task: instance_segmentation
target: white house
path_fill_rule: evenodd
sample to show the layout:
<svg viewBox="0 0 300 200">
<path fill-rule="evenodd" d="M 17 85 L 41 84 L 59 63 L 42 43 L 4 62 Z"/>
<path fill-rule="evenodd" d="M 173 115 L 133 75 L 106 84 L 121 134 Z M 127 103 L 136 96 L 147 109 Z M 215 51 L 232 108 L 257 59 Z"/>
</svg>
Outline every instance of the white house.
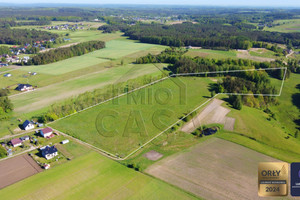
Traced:
<svg viewBox="0 0 300 200">
<path fill-rule="evenodd" d="M 16 90 L 21 91 L 28 91 L 33 90 L 33 86 L 28 84 L 19 84 L 17 88 L 16 89 Z"/>
<path fill-rule="evenodd" d="M 29 130 L 34 128 L 34 124 L 28 120 L 27 120 L 22 124 L 22 128 L 25 130 Z"/>
<path fill-rule="evenodd" d="M 58 152 L 55 146 L 49 147 L 50 146 L 45 146 L 47 147 L 41 148 L 41 149 L 43 157 L 44 157 L 48 160 L 53 158 L 58 155 Z"/>
<path fill-rule="evenodd" d="M 52 135 L 53 131 L 51 128 L 47 127 L 48 128 L 45 128 L 41 130 L 40 129 L 41 136 L 43 136 L 45 138 L 50 137 Z"/>
</svg>

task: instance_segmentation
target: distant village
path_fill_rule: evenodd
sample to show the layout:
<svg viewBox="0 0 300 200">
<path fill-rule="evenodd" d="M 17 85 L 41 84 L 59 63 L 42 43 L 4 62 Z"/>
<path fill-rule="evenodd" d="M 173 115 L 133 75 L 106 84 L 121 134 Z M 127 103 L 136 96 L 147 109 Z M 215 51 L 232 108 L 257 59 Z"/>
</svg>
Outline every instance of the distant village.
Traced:
<svg viewBox="0 0 300 200">
<path fill-rule="evenodd" d="M 47 26 L 43 27 L 43 29 L 50 30 L 80 30 L 78 29 L 83 30 L 85 28 L 83 24 L 84 23 L 80 23 L 78 24 L 71 25 L 69 24 L 65 24 L 53 26 Z"/>
<path fill-rule="evenodd" d="M 55 39 L 51 39 L 49 40 L 45 40 L 37 41 L 31 45 L 32 44 L 26 43 L 25 45 L 21 46 L 13 46 L 10 48 L 10 52 L 11 53 L 7 54 L 0 55 L 0 68 L 3 67 L 7 66 L 10 64 L 14 64 L 27 63 L 30 58 L 30 56 L 24 56 L 24 54 L 35 54 L 41 51 L 42 51 L 46 50 L 49 43 L 54 43 Z M 68 38 L 63 38 L 63 42 L 66 42 L 71 40 Z"/>
</svg>

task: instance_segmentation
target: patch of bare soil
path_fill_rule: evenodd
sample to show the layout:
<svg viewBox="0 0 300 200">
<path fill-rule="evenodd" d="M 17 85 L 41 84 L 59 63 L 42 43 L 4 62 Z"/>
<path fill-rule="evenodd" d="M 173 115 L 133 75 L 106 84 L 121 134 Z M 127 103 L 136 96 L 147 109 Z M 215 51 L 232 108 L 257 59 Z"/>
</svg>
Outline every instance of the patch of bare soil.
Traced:
<svg viewBox="0 0 300 200">
<path fill-rule="evenodd" d="M 152 150 L 148 152 L 143 155 L 143 156 L 149 160 L 154 161 L 158 160 L 159 159 L 164 155 L 162 154 L 161 154 L 153 150 Z"/>
<path fill-rule="evenodd" d="M 194 194 L 199 197 L 206 199 L 215 200 L 240 199 L 248 200 L 261 199 L 267 199 L 265 198 L 259 198 L 257 184 L 257 172 L 259 162 L 279 162 L 278 160 L 249 149 L 237 144 L 217 138 L 212 138 L 201 143 L 187 151 L 180 154 L 176 154 L 161 160 L 150 166 L 145 172 L 160 179 Z"/>
<path fill-rule="evenodd" d="M 225 102 L 219 99 L 215 99 L 210 102 L 208 106 L 205 107 L 203 111 L 196 116 L 182 127 L 181 131 L 188 133 L 192 132 L 202 125 L 206 125 L 216 123 L 220 124 L 224 124 L 224 129 L 232 131 L 233 129 L 235 120 L 231 120 L 233 119 L 225 116 L 230 112 L 230 109 L 222 107 L 221 104 Z"/>
<path fill-rule="evenodd" d="M 43 171 L 31 157 L 26 154 L 18 156 L 17 156 L 0 162 L 0 189 L 15 183 L 21 180 L 40 172 Z"/>
<path fill-rule="evenodd" d="M 237 57 L 243 59 L 248 59 L 261 62 L 268 62 L 275 61 L 275 59 L 271 58 L 260 57 L 256 56 L 251 56 L 248 51 L 249 50 L 237 50 Z"/>
</svg>

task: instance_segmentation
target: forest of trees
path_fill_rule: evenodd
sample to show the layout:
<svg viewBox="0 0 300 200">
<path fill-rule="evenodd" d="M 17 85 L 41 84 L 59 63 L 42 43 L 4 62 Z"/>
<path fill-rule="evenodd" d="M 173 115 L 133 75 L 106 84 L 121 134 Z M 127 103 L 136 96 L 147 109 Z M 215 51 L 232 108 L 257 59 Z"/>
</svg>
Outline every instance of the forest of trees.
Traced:
<svg viewBox="0 0 300 200">
<path fill-rule="evenodd" d="M 13 105 L 8 97 L 9 91 L 6 89 L 1 89 L 0 92 L 0 121 L 6 119 L 10 118 L 9 117 L 9 113 L 13 110 Z"/>
<path fill-rule="evenodd" d="M 16 29 L 4 28 L 0 28 L 0 44 L 1 44 L 22 45 L 26 43 L 32 44 L 37 41 L 55 39 L 59 37 L 58 34 L 54 34 L 49 32 L 44 31 L 40 31 L 27 29 Z"/>
<path fill-rule="evenodd" d="M 275 68 L 287 67 L 281 61 L 267 62 L 257 62 L 249 60 L 235 59 L 211 59 L 198 57 L 194 58 L 183 56 L 186 51 L 185 49 L 169 48 L 158 55 L 154 55 L 148 54 L 148 55 L 137 59 L 136 63 L 155 63 L 160 62 L 165 63 L 169 63 L 168 70 L 174 74 L 219 71 L 237 70 L 246 69 Z M 270 76 L 274 78 L 282 80 L 284 76 L 285 69 L 281 69 L 277 70 L 255 71 L 247 71 L 232 73 L 209 74 L 209 76 L 219 76 L 224 77 L 221 82 L 219 82 L 212 89 L 214 93 L 227 93 L 262 94 L 277 94 L 278 92 L 271 83 Z M 269 104 L 275 104 L 277 100 L 273 97 L 253 96 L 248 96 L 238 97 L 234 96 L 230 98 L 230 101 L 235 108 L 241 109 L 242 104 L 252 107 L 264 107 Z M 290 67 L 285 75 L 287 79 L 290 75 Z M 194 75 L 197 76 L 208 76 L 208 74 L 203 74 L 201 75 Z"/>
<path fill-rule="evenodd" d="M 0 20 L 0 27 L 5 28 L 15 27 L 18 26 L 35 26 L 50 25 L 51 23 L 52 22 L 47 20 L 33 21 L 28 21 L 18 22 L 11 20 Z"/>
<path fill-rule="evenodd" d="M 10 52 L 10 48 L 6 46 L 0 46 L 0 55 L 7 54 L 11 53 Z"/>
<path fill-rule="evenodd" d="M 186 22 L 186 23 L 170 25 L 154 24 L 140 24 L 122 29 L 127 37 L 128 35 L 130 39 L 139 40 L 142 42 L 147 43 L 158 44 L 177 47 L 184 46 L 198 46 L 206 48 L 223 49 L 225 50 L 230 49 L 247 49 L 252 47 L 254 42 L 258 41 L 285 44 L 291 44 L 294 46 L 300 46 L 300 33 L 287 33 L 269 32 L 256 30 L 251 27 L 243 26 L 233 26 L 218 24 L 195 24 Z"/>
<path fill-rule="evenodd" d="M 246 59 L 229 59 L 231 58 L 223 59 L 213 59 L 197 57 L 193 58 L 184 55 L 188 50 L 181 48 L 168 48 L 156 56 L 151 54 L 135 59 L 137 64 L 156 63 L 169 63 L 168 70 L 170 70 L 173 74 L 188 73 L 206 72 L 213 71 L 225 71 L 230 70 L 249 69 L 253 68 L 257 69 L 262 68 L 277 68 L 288 67 L 286 77 L 289 77 L 291 71 L 299 71 L 300 67 L 294 64 L 296 70 L 293 69 L 291 64 L 287 66 L 281 61 L 263 62 L 259 62 Z M 269 75 L 275 78 L 282 80 L 284 73 L 284 69 L 280 70 L 272 70 L 268 71 Z"/>
<path fill-rule="evenodd" d="M 68 47 L 63 48 L 59 48 L 42 53 L 39 54 L 31 58 L 27 63 L 27 65 L 38 65 L 47 64 L 59 61 L 70 58 L 75 56 L 79 56 L 90 52 L 104 48 L 105 48 L 105 42 L 101 41 L 88 41 L 90 42 L 85 42 L 75 45 Z"/>
</svg>

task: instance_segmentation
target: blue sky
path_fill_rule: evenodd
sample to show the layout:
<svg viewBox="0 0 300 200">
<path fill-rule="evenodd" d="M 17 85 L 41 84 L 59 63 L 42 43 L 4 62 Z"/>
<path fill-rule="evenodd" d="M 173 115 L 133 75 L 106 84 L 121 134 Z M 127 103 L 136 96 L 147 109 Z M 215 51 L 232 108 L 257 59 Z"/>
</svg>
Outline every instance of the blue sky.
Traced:
<svg viewBox="0 0 300 200">
<path fill-rule="evenodd" d="M 153 4 L 188 5 L 202 5 L 225 6 L 268 6 L 275 7 L 273 6 L 282 7 L 300 7 L 300 0 L 50 0 L 52 1 L 46 0 L 25 0 L 27 1 L 21 0 L 0 0 L 0 2 L 11 3 L 18 3 L 22 4 L 27 3 L 59 3 L 82 4 Z"/>
</svg>

